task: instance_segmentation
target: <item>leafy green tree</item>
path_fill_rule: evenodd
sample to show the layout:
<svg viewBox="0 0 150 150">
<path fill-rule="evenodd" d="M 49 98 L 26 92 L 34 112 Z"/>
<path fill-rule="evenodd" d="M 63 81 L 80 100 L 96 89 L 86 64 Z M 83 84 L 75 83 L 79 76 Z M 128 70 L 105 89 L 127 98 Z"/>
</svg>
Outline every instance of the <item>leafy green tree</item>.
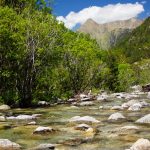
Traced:
<svg viewBox="0 0 150 150">
<path fill-rule="evenodd" d="M 70 32 L 72 31 L 69 31 L 65 33 L 63 39 L 65 40 L 64 43 L 63 49 L 65 50 L 64 57 L 65 61 L 64 62 L 64 67 L 67 72 L 67 80 L 65 84 L 68 83 L 68 91 L 70 88 L 72 92 L 75 93 L 83 92 L 85 90 L 89 88 L 91 88 L 92 85 L 97 73 L 99 72 L 99 68 L 101 64 L 101 60 L 99 59 L 98 58 L 99 49 L 97 44 L 96 44 L 95 40 L 91 40 L 89 36 L 81 34 Z"/>
<path fill-rule="evenodd" d="M 136 80 L 135 75 L 135 73 L 131 67 L 131 65 L 129 64 L 119 64 L 118 69 L 119 75 L 118 73 L 119 88 L 120 91 L 126 91 L 130 89 L 128 88 L 134 84 Z"/>
<path fill-rule="evenodd" d="M 22 13 L 18 15 L 12 8 L 5 7 L 0 10 L 1 16 L 1 32 L 2 38 L 1 43 L 1 47 L 2 53 L 1 51 L 2 75 L 2 85 L 1 92 L 6 103 L 10 103 L 15 96 L 19 100 L 20 106 L 25 107 L 31 105 L 31 101 L 33 98 L 34 93 L 39 83 L 38 81 L 44 73 L 49 74 L 49 72 L 44 72 L 45 68 L 53 68 L 59 59 L 57 54 L 59 51 L 59 45 L 61 44 L 60 39 L 60 35 L 63 30 L 62 29 L 61 24 L 59 25 L 53 16 L 47 13 L 47 14 L 40 11 L 32 10 L 32 13 L 28 7 L 24 9 Z M 10 94 L 6 94 L 6 92 Z"/>
</svg>

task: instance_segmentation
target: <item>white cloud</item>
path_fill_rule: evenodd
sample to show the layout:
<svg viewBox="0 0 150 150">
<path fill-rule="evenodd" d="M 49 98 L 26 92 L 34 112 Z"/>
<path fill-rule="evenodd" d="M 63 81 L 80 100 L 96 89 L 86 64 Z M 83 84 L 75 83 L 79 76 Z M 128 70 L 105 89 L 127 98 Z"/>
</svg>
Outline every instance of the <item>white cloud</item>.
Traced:
<svg viewBox="0 0 150 150">
<path fill-rule="evenodd" d="M 85 23 L 86 20 L 91 18 L 92 19 L 96 22 L 100 24 L 114 21 L 119 20 L 126 20 L 131 18 L 136 17 L 142 12 L 144 11 L 143 5 L 137 2 L 134 4 L 129 3 L 125 4 L 120 4 L 122 3 L 114 4 L 110 4 L 103 7 L 93 6 L 86 8 L 85 8 L 78 12 L 73 12 L 73 11 L 69 13 L 66 17 L 61 16 L 57 17 L 57 20 L 64 22 L 64 23 L 66 27 L 71 29 L 77 25 L 77 24 L 81 24 Z"/>
</svg>

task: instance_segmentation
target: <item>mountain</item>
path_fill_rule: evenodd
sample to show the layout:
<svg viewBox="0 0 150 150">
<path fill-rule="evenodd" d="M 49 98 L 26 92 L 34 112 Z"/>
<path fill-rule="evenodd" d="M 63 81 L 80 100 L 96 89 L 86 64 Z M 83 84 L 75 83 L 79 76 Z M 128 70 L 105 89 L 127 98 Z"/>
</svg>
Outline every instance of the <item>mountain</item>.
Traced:
<svg viewBox="0 0 150 150">
<path fill-rule="evenodd" d="M 115 45 L 115 50 L 122 54 L 127 58 L 129 62 L 133 63 L 134 62 L 139 61 L 143 59 L 149 59 L 150 57 L 150 17 L 148 17 L 140 26 L 135 29 L 129 34 L 124 37 L 124 38 L 119 41 L 118 42 L 116 46 Z"/>
<path fill-rule="evenodd" d="M 117 21 L 103 24 L 99 24 L 92 20 L 93 19 L 88 19 L 78 30 L 78 32 L 81 32 L 90 34 L 92 38 L 96 39 L 98 43 L 102 49 L 109 49 L 114 46 L 116 45 L 117 41 L 121 39 L 126 35 L 131 32 L 131 31 L 137 27 L 142 24 L 143 21 L 133 18 L 132 19 L 121 21 Z"/>
</svg>

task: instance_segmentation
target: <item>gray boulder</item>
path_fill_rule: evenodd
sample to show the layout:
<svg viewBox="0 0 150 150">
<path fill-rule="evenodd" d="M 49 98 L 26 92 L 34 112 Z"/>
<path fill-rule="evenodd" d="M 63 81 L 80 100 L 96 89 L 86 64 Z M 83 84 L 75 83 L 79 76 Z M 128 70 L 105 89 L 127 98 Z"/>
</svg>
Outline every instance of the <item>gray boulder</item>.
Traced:
<svg viewBox="0 0 150 150">
<path fill-rule="evenodd" d="M 51 133 L 55 131 L 53 128 L 49 127 L 46 127 L 40 126 L 38 127 L 34 130 L 33 134 L 38 134 Z"/>
<path fill-rule="evenodd" d="M 6 121 L 6 118 L 4 116 L 0 116 L 0 121 Z"/>
<path fill-rule="evenodd" d="M 150 121 L 150 114 L 148 114 L 143 117 L 137 120 L 136 123 L 148 123 L 149 125 Z"/>
<path fill-rule="evenodd" d="M 45 101 L 39 101 L 38 104 L 40 106 L 46 106 L 50 105 L 50 103 Z"/>
<path fill-rule="evenodd" d="M 141 103 L 136 103 L 134 104 L 127 109 L 130 111 L 140 111 L 142 107 Z"/>
<path fill-rule="evenodd" d="M 6 105 L 1 105 L 0 107 L 0 111 L 7 110 L 11 109 L 10 106 Z"/>
<path fill-rule="evenodd" d="M 5 139 L 0 139 L 0 149 L 9 150 L 7 149 L 16 150 L 20 150 L 21 148 L 22 147 L 18 144 L 10 141 L 11 140 Z"/>
<path fill-rule="evenodd" d="M 108 119 L 109 120 L 114 120 L 115 121 L 125 119 L 125 118 L 122 114 L 117 112 L 118 113 L 115 113 L 111 115 L 110 116 Z"/>
<path fill-rule="evenodd" d="M 132 148 L 131 146 L 129 150 L 150 150 L 150 141 L 148 139 L 144 139 L 142 138 L 138 140 L 132 145 Z"/>
</svg>

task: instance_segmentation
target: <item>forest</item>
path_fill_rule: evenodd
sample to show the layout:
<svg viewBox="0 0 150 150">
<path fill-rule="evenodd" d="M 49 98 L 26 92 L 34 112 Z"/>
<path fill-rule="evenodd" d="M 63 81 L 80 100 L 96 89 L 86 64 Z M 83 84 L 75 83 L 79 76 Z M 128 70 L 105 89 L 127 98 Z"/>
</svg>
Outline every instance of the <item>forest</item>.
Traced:
<svg viewBox="0 0 150 150">
<path fill-rule="evenodd" d="M 86 34 L 75 32 L 66 28 L 63 23 L 58 22 L 52 12 L 51 5 L 51 1 L 35 0 L 1 0 L 0 3 L 0 50 L 1 77 L 0 92 L 0 103 L 9 105 L 13 107 L 30 107 L 35 105 L 41 100 L 53 103 L 60 99 L 66 100 L 77 94 L 91 90 L 93 92 L 104 90 L 119 92 L 128 91 L 131 86 L 139 84 L 142 85 L 149 83 L 150 79 L 150 27 L 150 17 L 147 18 L 142 25 L 137 28 L 123 39 L 114 47 L 110 50 L 101 50 L 96 41 Z"/>
</svg>

